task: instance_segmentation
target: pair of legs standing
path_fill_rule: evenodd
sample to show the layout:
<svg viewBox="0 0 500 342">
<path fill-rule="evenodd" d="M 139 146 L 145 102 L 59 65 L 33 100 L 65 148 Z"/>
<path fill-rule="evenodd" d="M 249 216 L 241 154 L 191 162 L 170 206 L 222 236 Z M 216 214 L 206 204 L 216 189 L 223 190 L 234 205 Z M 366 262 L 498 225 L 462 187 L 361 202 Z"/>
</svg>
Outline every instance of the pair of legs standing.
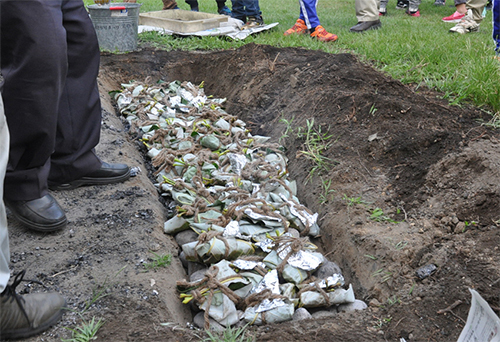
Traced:
<svg viewBox="0 0 500 342">
<path fill-rule="evenodd" d="M 232 11 L 231 16 L 236 19 L 242 20 L 245 24 L 241 29 L 248 29 L 254 27 L 260 26 L 264 24 L 261 11 L 260 9 L 259 0 L 232 0 Z"/>
<path fill-rule="evenodd" d="M 97 81 L 100 54 L 96 34 L 82 0 L 0 0 L 0 56 L 3 79 L 0 88 L 5 103 L 0 105 L 0 334 L 2 340 L 27 337 L 45 330 L 61 317 L 65 300 L 57 293 L 37 293 L 20 296 L 16 291 L 16 287 L 22 280 L 24 271 L 17 275 L 9 286 L 9 249 L 4 199 L 12 214 L 30 229 L 47 232 L 63 228 L 67 222 L 64 212 L 49 193 L 47 188 L 67 189 L 82 185 L 114 183 L 128 179 L 130 175 L 128 165 L 103 163 L 93 152 L 100 135 L 101 109 Z"/>
<path fill-rule="evenodd" d="M 286 36 L 294 34 L 309 34 L 313 38 L 317 39 L 324 42 L 328 42 L 337 40 L 338 36 L 334 34 L 327 32 L 321 24 L 317 14 L 317 10 L 318 0 L 299 0 L 300 10 L 299 18 L 296 22 L 293 27 L 284 32 L 285 37 Z"/>
</svg>

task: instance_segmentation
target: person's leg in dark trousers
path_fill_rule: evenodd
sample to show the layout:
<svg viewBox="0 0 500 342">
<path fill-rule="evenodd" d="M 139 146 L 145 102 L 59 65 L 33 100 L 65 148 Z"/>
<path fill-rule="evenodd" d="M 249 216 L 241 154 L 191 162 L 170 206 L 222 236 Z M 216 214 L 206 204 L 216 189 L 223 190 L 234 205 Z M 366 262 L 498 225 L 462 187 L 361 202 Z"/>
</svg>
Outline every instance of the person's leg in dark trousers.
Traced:
<svg viewBox="0 0 500 342">
<path fill-rule="evenodd" d="M 243 0 L 232 0 L 232 12 L 231 16 L 236 19 L 243 20 L 241 21 L 246 22 L 246 13 Z"/>
<path fill-rule="evenodd" d="M 47 181 L 49 177 L 60 182 L 72 180 L 100 168 L 100 162 L 91 149 L 99 142 L 100 124 L 100 104 L 96 80 L 99 64 L 99 53 L 95 31 L 81 0 L 45 0 L 11 1 L 2 0 L 2 70 L 4 77 L 3 93 L 6 115 L 12 137 L 9 163 L 5 183 L 5 199 L 10 200 L 30 200 L 42 197 L 47 193 Z"/>
<path fill-rule="evenodd" d="M 97 38 L 93 25 L 81 0 L 62 1 L 63 26 L 66 33 L 68 70 L 65 84 L 60 98 L 55 149 L 51 157 L 49 180 L 58 183 L 62 183 L 74 180 L 100 168 L 101 162 L 94 153 L 94 147 L 99 143 L 101 122 L 101 107 L 97 82 L 97 78 L 99 69 L 100 55 Z"/>
<path fill-rule="evenodd" d="M 244 1 L 245 5 L 245 13 L 247 16 L 248 17 L 261 18 L 262 13 L 261 13 L 260 9 L 259 2 L 258 0 L 246 0 Z"/>
<path fill-rule="evenodd" d="M 198 11 L 199 9 L 199 5 L 197 0 L 186 0 L 185 2 L 190 5 L 190 9 L 193 11 Z"/>
<path fill-rule="evenodd" d="M 61 190 L 84 185 L 117 183 L 126 180 L 130 175 L 128 165 L 102 163 L 92 150 L 99 143 L 101 111 L 96 79 L 99 67 L 99 50 L 95 31 L 81 0 L 0 0 L 1 24 L 1 65 L 4 81 L 1 87 L 5 105 L 5 112 L 11 136 L 10 153 L 5 180 L 4 196 L 6 204 L 15 217 L 31 229 L 48 232 L 60 229 L 68 223 L 64 212 L 48 191 L 48 186 Z"/>
<path fill-rule="evenodd" d="M 67 71 L 67 48 L 61 8 L 62 1 L 40 0 L 22 1 L 10 0 L 0 0 L 1 66 L 4 82 L 2 86 L 2 94 L 4 99 L 5 113 L 9 127 L 11 138 L 9 160 L 5 180 L 5 199 L 14 201 L 38 199 L 47 194 L 47 181 L 50 169 L 50 157 L 55 147 L 59 102 L 65 83 Z"/>
</svg>

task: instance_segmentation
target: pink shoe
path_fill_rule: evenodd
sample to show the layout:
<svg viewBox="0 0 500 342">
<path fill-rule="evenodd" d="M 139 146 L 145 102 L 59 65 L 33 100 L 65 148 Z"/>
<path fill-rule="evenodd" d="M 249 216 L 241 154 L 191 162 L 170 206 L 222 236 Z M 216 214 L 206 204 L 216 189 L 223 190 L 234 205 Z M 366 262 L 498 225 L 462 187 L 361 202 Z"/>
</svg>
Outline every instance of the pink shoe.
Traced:
<svg viewBox="0 0 500 342">
<path fill-rule="evenodd" d="M 460 22 L 460 21 L 465 15 L 466 14 L 462 14 L 457 11 L 450 16 L 442 18 L 442 21 L 445 22 L 453 23 L 456 22 Z"/>
<path fill-rule="evenodd" d="M 418 9 L 416 12 L 411 12 L 408 10 L 407 9 L 406 14 L 407 14 L 414 17 L 420 17 L 420 13 Z"/>
</svg>

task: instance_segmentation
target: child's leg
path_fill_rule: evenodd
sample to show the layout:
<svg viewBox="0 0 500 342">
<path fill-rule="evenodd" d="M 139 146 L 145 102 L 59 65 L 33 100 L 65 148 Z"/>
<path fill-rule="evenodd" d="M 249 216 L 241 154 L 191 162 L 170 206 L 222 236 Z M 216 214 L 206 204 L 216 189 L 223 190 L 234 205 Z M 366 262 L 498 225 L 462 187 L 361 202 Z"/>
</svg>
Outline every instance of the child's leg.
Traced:
<svg viewBox="0 0 500 342">
<path fill-rule="evenodd" d="M 418 11 L 419 10 L 419 6 L 421 2 L 421 0 L 409 0 L 409 6 L 408 10 L 410 13 L 414 13 Z"/>
<path fill-rule="evenodd" d="M 381 13 L 385 15 L 387 12 L 387 8 L 388 0 L 380 0 L 379 11 L 379 13 Z"/>
<path fill-rule="evenodd" d="M 163 4 L 164 4 L 163 9 L 164 10 L 173 9 L 177 7 L 177 4 L 175 0 L 162 0 Z"/>
<path fill-rule="evenodd" d="M 219 14 L 231 16 L 231 10 L 225 5 L 226 1 L 227 0 L 216 0 L 217 6 L 217 11 Z"/>
<path fill-rule="evenodd" d="M 493 22 L 493 39 L 496 45 L 495 50 L 497 56 L 500 56 L 500 0 L 493 0 L 492 14 Z"/>
<path fill-rule="evenodd" d="M 218 9 L 219 12 L 224 6 L 225 6 L 226 0 L 216 0 L 217 5 Z"/>
<path fill-rule="evenodd" d="M 246 17 L 244 5 L 244 1 L 242 0 L 232 0 L 232 12 L 231 16 L 236 19 L 243 20 L 241 21 L 246 22 Z"/>
<path fill-rule="evenodd" d="M 261 13 L 260 9 L 259 2 L 258 0 L 247 0 L 243 1 L 245 4 L 245 13 L 247 17 L 261 18 Z"/>
<path fill-rule="evenodd" d="M 199 9 L 199 5 L 197 0 L 185 0 L 186 3 L 190 5 L 191 10 L 197 10 Z"/>
<path fill-rule="evenodd" d="M 482 15 L 484 7 L 486 6 L 487 0 L 468 0 L 466 4 L 467 9 L 471 9 L 472 11 L 473 19 L 476 23 L 480 24 L 483 19 Z"/>
<path fill-rule="evenodd" d="M 312 29 L 316 27 L 321 24 L 320 23 L 319 18 L 318 18 L 316 9 L 318 1 L 319 0 L 299 0 L 300 8 L 300 14 L 299 18 L 303 20 L 306 24 L 308 29 Z"/>
</svg>

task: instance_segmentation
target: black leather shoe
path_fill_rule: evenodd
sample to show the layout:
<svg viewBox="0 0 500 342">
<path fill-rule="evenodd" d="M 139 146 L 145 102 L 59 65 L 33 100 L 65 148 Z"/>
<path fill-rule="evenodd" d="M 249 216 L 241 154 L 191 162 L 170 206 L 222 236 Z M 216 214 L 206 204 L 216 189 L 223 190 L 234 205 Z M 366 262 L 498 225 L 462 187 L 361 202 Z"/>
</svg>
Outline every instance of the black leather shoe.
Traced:
<svg viewBox="0 0 500 342">
<path fill-rule="evenodd" d="M 381 27 L 381 23 L 380 20 L 377 20 L 373 21 L 369 21 L 359 22 L 354 26 L 350 28 L 350 32 L 363 32 L 369 30 L 377 29 Z"/>
<path fill-rule="evenodd" d="M 127 165 L 123 164 L 112 164 L 104 162 L 101 164 L 101 168 L 88 174 L 85 176 L 70 182 L 61 184 L 54 183 L 49 181 L 48 185 L 51 190 L 68 190 L 76 188 L 81 186 L 94 185 L 101 185 L 117 183 L 125 181 L 130 178 L 130 169 Z"/>
<path fill-rule="evenodd" d="M 49 194 L 48 194 L 43 197 L 38 199 L 27 201 L 5 201 L 5 203 L 15 217 L 27 227 L 34 230 L 44 232 L 51 232 L 59 230 L 65 227 L 67 223 L 67 219 L 64 212 L 55 199 Z"/>
</svg>

